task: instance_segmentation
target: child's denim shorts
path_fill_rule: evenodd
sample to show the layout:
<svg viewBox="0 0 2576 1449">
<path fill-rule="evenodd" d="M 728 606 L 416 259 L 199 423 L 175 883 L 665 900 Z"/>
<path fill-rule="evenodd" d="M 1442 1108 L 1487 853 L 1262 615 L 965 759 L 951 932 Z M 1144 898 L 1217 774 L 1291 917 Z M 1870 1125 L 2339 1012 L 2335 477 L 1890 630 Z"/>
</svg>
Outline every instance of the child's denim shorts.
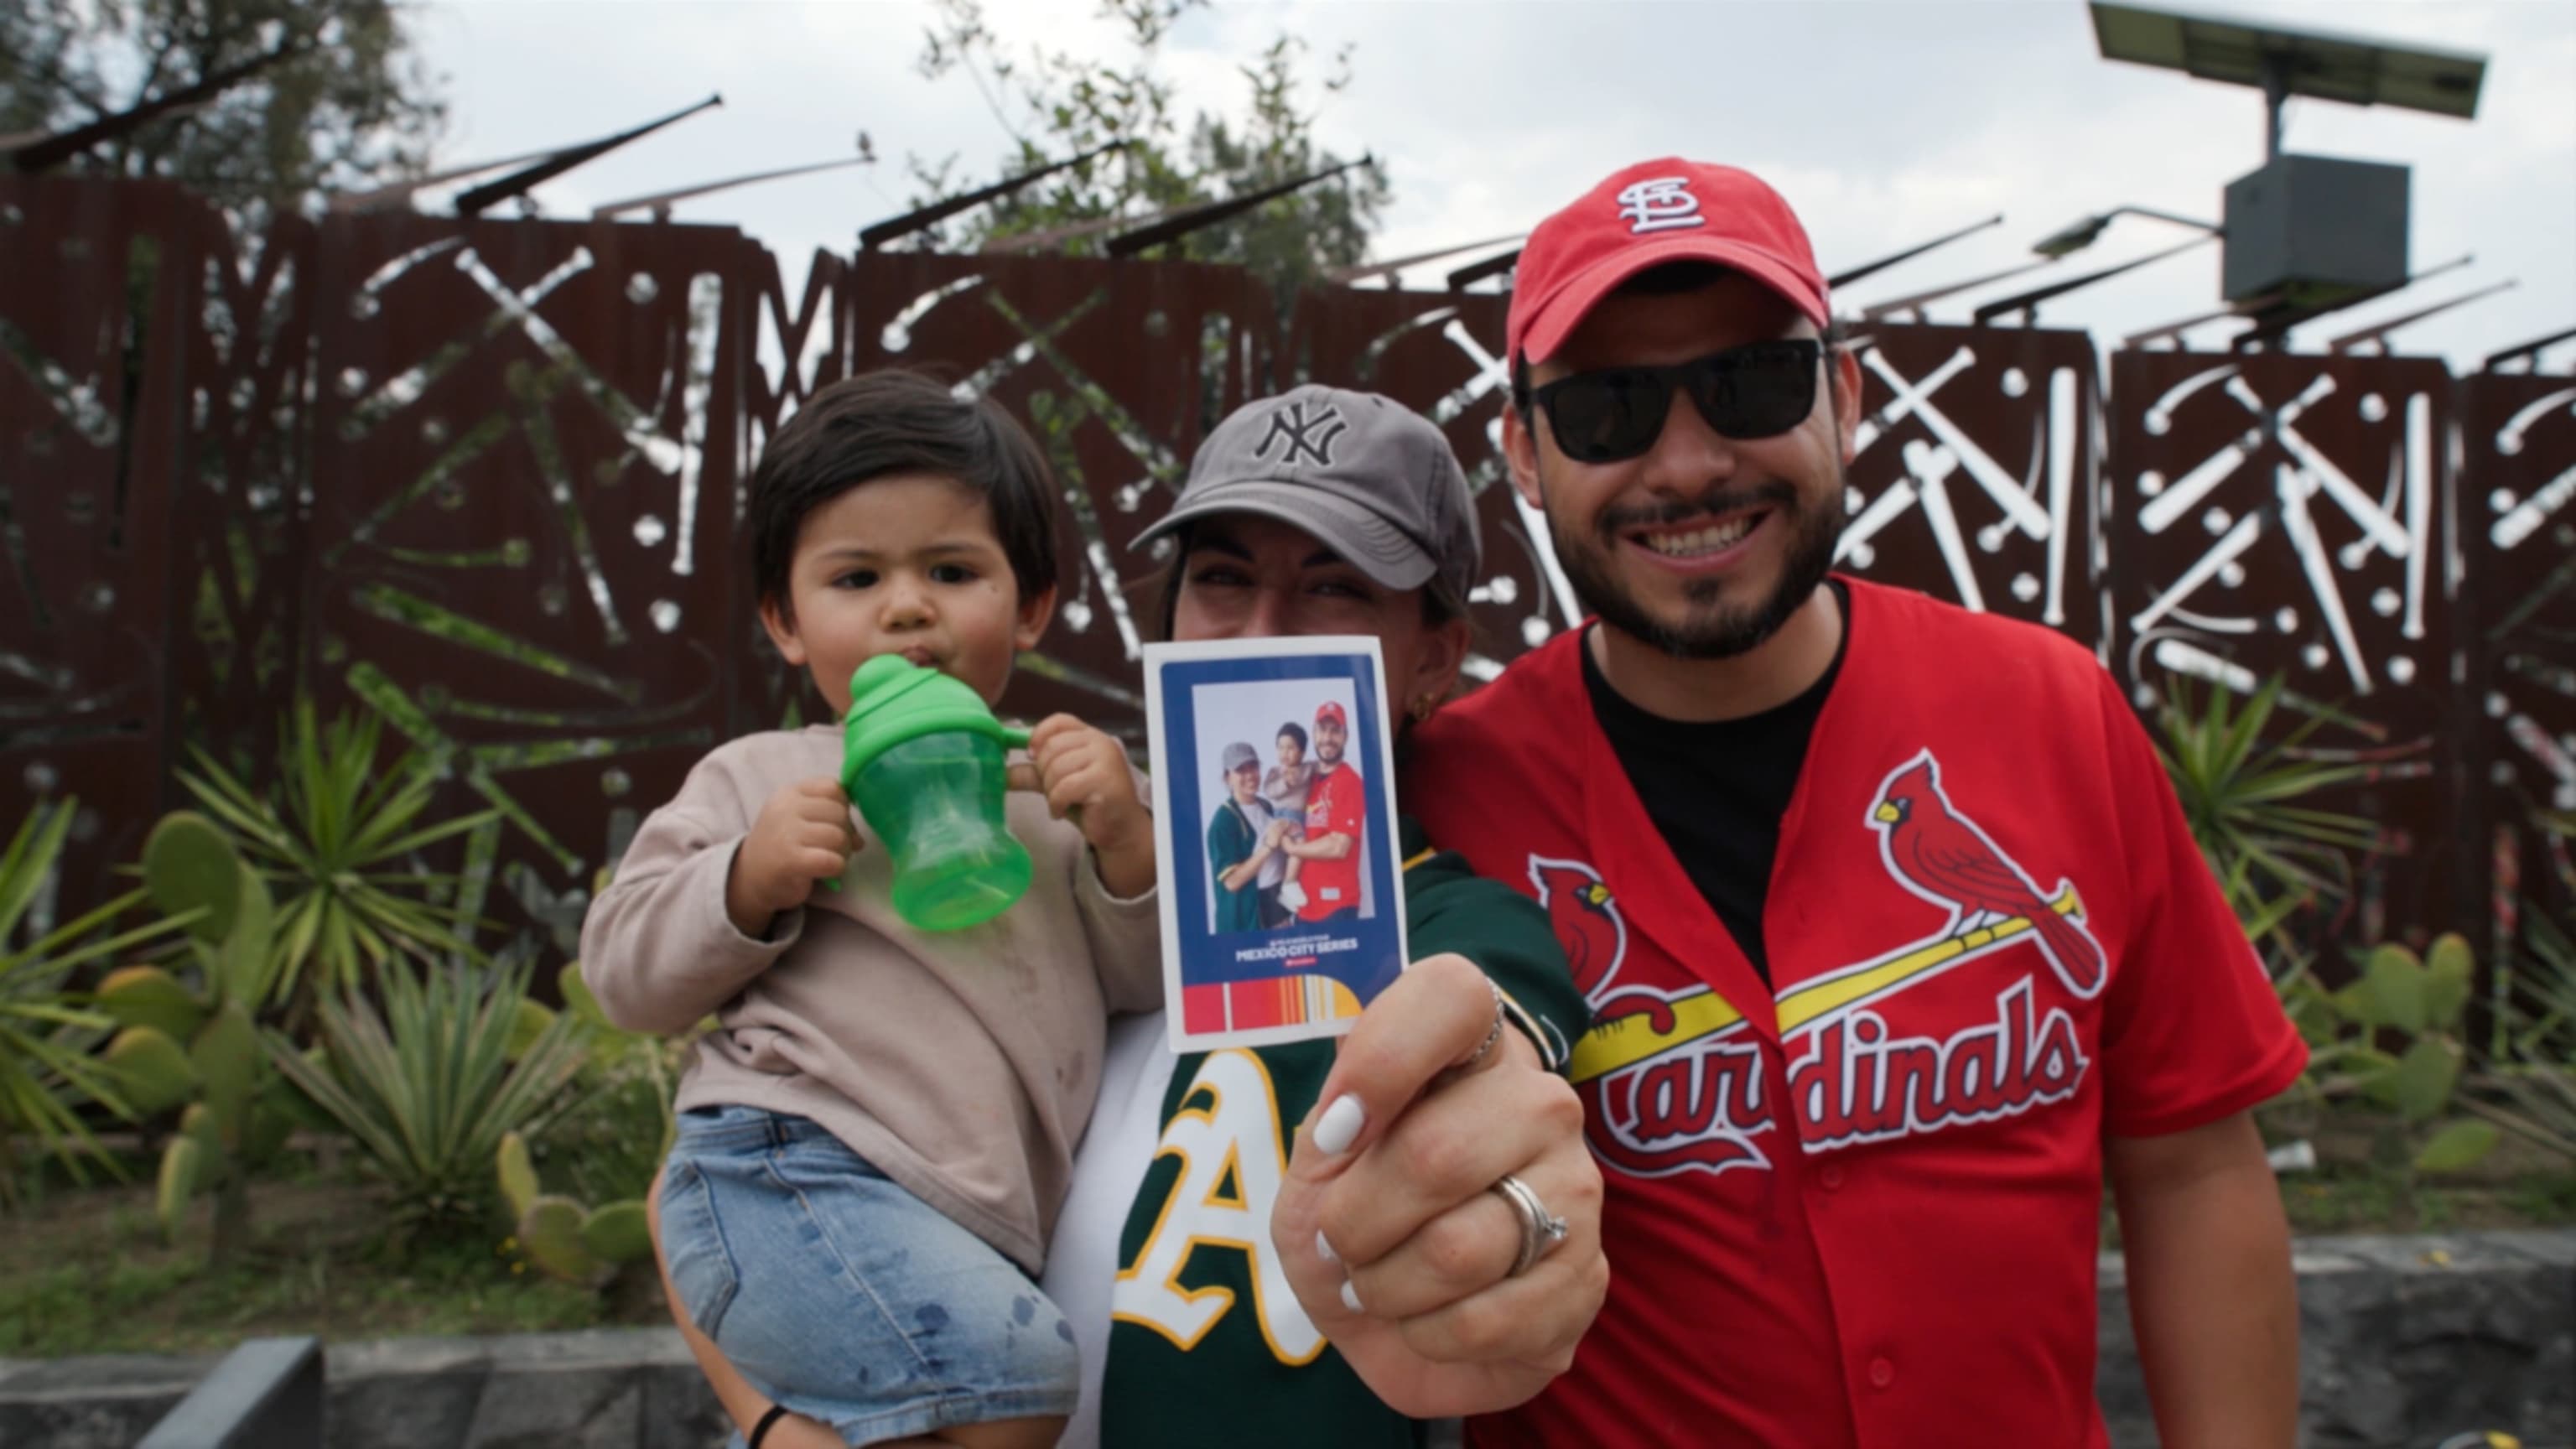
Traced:
<svg viewBox="0 0 2576 1449">
<path fill-rule="evenodd" d="M 683 1113 L 666 1171 L 661 1206 L 662 1244 L 675 1290 L 693 1321 L 752 1383 L 790 1409 L 833 1425 L 854 1445 L 998 1419 L 1071 1414 L 1077 1401 L 1079 1357 L 1071 1329 L 1037 1285 L 1010 1260 L 897 1185 L 819 1125 L 804 1118 L 732 1106 Z"/>
</svg>

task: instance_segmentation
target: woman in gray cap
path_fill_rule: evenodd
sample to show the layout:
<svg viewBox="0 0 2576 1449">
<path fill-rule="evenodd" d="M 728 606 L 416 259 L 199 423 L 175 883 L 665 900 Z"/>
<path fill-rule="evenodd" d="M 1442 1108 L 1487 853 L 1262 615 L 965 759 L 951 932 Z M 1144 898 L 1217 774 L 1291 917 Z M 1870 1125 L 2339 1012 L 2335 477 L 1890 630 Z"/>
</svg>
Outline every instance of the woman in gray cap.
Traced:
<svg viewBox="0 0 2576 1449">
<path fill-rule="evenodd" d="M 1587 1013 L 1544 912 L 1530 899 L 1438 850 L 1405 818 L 1400 846 L 1413 965 L 1342 1041 L 1175 1057 L 1159 1016 L 1113 1020 L 1101 1091 L 1051 1249 L 1045 1284 L 1081 1338 L 1087 1383 L 1066 1446 L 1414 1445 L 1420 1419 L 1502 1410 L 1529 1398 L 1566 1367 L 1608 1284 L 1598 1241 L 1599 1172 L 1581 1138 L 1581 1110 L 1558 1073 Z M 1375 636 L 1401 727 L 1426 717 L 1453 691 L 1470 645 L 1465 603 L 1481 562 L 1472 498 L 1456 457 L 1437 425 L 1386 397 L 1310 385 L 1239 409 L 1207 438 L 1176 506 L 1139 541 L 1174 541 L 1155 615 L 1165 637 L 1187 641 L 1330 634 Z"/>
<path fill-rule="evenodd" d="M 1285 858 L 1280 849 L 1284 828 L 1261 793 L 1262 770 L 1257 752 L 1249 743 L 1233 742 L 1223 748 L 1220 764 L 1224 796 L 1210 817 L 1207 834 L 1213 902 L 1213 933 L 1251 932 L 1279 925 L 1278 889 L 1285 873 Z"/>
<path fill-rule="evenodd" d="M 1050 1247 L 1044 1282 L 1083 1351 L 1083 1399 L 1061 1442 L 1076 1449 L 1416 1448 L 1426 1420 L 1501 1411 L 1526 1401 L 1567 1368 L 1609 1285 L 1599 1237 L 1600 1173 L 1582 1139 L 1582 1106 L 1560 1074 L 1587 1012 L 1547 918 L 1533 901 L 1437 849 L 1405 818 L 1400 837 L 1412 964 L 1340 1040 L 1175 1056 L 1161 1015 L 1113 1019 L 1098 1101 Z M 1465 604 L 1480 558 L 1464 473 L 1437 426 L 1387 398 L 1310 385 L 1239 409 L 1207 438 L 1175 509 L 1144 536 L 1175 541 L 1158 613 L 1167 638 L 1199 640 L 1338 634 L 1378 639 L 1389 691 L 1409 723 L 1427 717 L 1454 688 L 1469 645 Z M 684 1320 L 683 1329 L 727 1406 L 749 1426 L 770 1408 Z M 771 1426 L 765 1449 L 839 1444 L 821 1424 L 788 1416 Z"/>
</svg>

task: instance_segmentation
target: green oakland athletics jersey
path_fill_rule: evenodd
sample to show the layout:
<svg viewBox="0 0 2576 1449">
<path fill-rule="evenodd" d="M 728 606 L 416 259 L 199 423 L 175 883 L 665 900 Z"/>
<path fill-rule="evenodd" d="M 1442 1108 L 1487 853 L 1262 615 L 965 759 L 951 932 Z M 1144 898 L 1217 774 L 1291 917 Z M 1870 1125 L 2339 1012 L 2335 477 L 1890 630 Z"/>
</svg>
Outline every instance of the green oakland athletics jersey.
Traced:
<svg viewBox="0 0 2576 1449">
<path fill-rule="evenodd" d="M 1278 1047 L 1195 1054 L 1179 1058 L 1163 1101 L 1156 1154 L 1122 1230 L 1102 1399 L 1101 1444 L 1119 1449 L 1296 1446 L 1412 1446 L 1423 1428 L 1382 1405 L 1310 1323 L 1290 1290 L 1269 1240 L 1268 1217 L 1285 1172 L 1293 1128 L 1310 1110 L 1336 1057 L 1331 1041 L 1313 1041 Z M 1430 851 L 1418 825 L 1402 821 L 1408 939 L 1414 959 L 1451 951 L 1476 962 L 1501 986 L 1550 1067 L 1559 1071 L 1586 1024 L 1586 1008 L 1542 909 L 1501 882 L 1477 879 L 1457 854 Z"/>
</svg>

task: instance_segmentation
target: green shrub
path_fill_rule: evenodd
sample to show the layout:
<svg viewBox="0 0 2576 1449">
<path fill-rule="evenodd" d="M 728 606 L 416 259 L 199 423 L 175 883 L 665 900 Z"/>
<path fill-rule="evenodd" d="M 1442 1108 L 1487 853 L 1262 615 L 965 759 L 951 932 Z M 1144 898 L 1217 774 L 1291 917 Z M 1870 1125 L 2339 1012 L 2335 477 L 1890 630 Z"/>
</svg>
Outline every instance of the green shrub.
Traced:
<svg viewBox="0 0 2576 1449">
<path fill-rule="evenodd" d="M 90 1166 L 117 1171 L 80 1115 L 84 1098 L 121 1117 L 131 1116 L 111 1066 L 93 1051 L 114 1025 L 67 984 L 75 971 L 188 926 L 188 919 L 165 919 L 118 933 L 109 931 L 113 921 L 145 900 L 142 890 L 131 891 L 21 944 L 12 946 L 58 863 L 78 806 L 67 799 L 49 809 L 41 803 L 22 821 L 0 856 L 0 1207 L 17 1203 L 20 1172 L 15 1143 L 22 1137 L 62 1165 L 76 1182 L 86 1182 Z"/>
<path fill-rule="evenodd" d="M 495 1204 L 493 1165 L 503 1137 L 516 1130 L 541 1130 L 570 1101 L 579 1054 L 569 1021 L 549 1021 L 513 1060 L 511 1048 L 526 976 L 520 969 L 483 972 L 461 965 L 431 969 L 418 978 L 405 970 L 381 973 L 383 1011 L 356 995 L 325 1000 L 321 1007 L 321 1059 L 310 1060 L 279 1032 L 267 1033 L 270 1057 L 279 1068 L 355 1140 L 369 1172 L 389 1188 L 394 1240 L 473 1234 L 490 1218 Z"/>
<path fill-rule="evenodd" d="M 456 878 L 420 871 L 414 858 L 419 851 L 497 819 L 497 810 L 484 810 L 422 825 L 439 783 L 425 756 L 406 752 L 380 773 L 375 765 L 381 724 L 372 714 L 319 726 L 310 700 L 297 704 L 281 751 L 278 799 L 264 799 L 202 750 L 192 750 L 199 770 L 181 773 L 182 782 L 251 859 L 278 895 L 275 934 L 279 991 L 315 999 L 359 988 L 390 958 L 422 963 L 473 958 L 465 914 L 443 903 Z"/>
</svg>

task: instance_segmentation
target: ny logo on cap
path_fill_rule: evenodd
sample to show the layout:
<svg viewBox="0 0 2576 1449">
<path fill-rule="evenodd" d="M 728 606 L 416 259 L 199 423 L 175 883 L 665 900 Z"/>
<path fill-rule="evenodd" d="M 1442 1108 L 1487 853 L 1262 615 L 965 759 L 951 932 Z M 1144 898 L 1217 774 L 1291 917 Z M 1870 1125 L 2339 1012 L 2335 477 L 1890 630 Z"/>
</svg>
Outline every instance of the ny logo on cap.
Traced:
<svg viewBox="0 0 2576 1449">
<path fill-rule="evenodd" d="M 1254 455 L 1267 461 L 1273 442 L 1286 441 L 1286 452 L 1281 462 L 1292 465 L 1303 458 L 1323 466 L 1330 466 L 1333 461 L 1331 451 L 1335 441 L 1348 427 L 1336 406 L 1322 405 L 1310 416 L 1305 402 L 1294 402 L 1273 412 L 1267 430 Z"/>
<path fill-rule="evenodd" d="M 1665 177 L 1637 181 L 1624 188 L 1618 195 L 1620 215 L 1632 221 L 1632 235 L 1661 230 L 1702 226 L 1706 219 L 1701 215 L 1699 200 L 1688 191 L 1686 177 Z"/>
</svg>

